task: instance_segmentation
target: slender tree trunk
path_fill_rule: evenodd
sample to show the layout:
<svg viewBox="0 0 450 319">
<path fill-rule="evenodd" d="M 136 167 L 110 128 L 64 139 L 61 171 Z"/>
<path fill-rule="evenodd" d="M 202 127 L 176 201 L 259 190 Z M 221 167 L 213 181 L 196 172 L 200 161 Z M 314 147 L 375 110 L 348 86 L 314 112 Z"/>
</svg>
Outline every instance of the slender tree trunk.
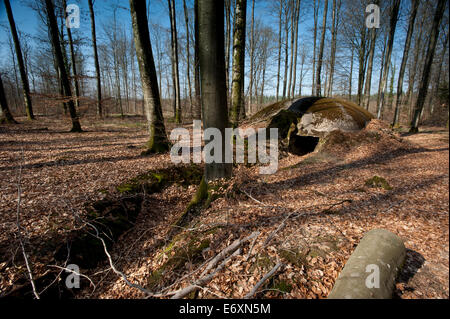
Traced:
<svg viewBox="0 0 450 319">
<path fill-rule="evenodd" d="M 325 0 L 323 16 L 322 31 L 321 40 L 319 49 L 319 53 L 317 69 L 316 76 L 316 95 L 321 96 L 321 71 L 323 60 L 322 62 L 323 57 L 324 45 L 326 29 L 327 12 L 328 4 L 328 0 Z"/>
<path fill-rule="evenodd" d="M 406 68 L 411 41 L 412 35 L 414 30 L 414 26 L 418 8 L 420 1 L 418 0 L 411 0 L 411 10 L 406 38 L 404 48 L 402 60 L 399 72 L 397 90 L 395 108 L 393 121 L 391 126 L 395 126 L 399 123 L 400 107 L 400 103 L 402 94 L 404 75 Z"/>
<path fill-rule="evenodd" d="M 420 84 L 418 97 L 416 103 L 414 110 L 414 115 L 411 124 L 410 132 L 417 133 L 419 125 L 419 118 L 422 111 L 426 96 L 427 95 L 431 68 L 432 64 L 437 41 L 439 35 L 440 27 L 443 15 L 446 5 L 447 0 L 439 0 L 436 9 L 433 20 L 433 23 L 430 36 L 428 39 L 427 51 L 425 61 L 422 77 Z"/>
<path fill-rule="evenodd" d="M 385 101 L 384 94 L 385 96 L 385 89 L 389 72 L 389 66 L 391 62 L 391 56 L 396 27 L 398 19 L 398 15 L 400 4 L 400 0 L 393 0 L 392 5 L 390 17 L 390 22 L 389 35 L 385 58 L 384 65 L 383 75 L 381 83 L 381 95 L 379 105 L 378 103 L 377 118 L 379 119 L 381 118 Z"/>
<path fill-rule="evenodd" d="M 373 64 L 375 48 L 377 34 L 377 30 L 373 27 L 370 32 L 371 32 L 370 44 L 368 61 L 367 74 L 366 73 L 365 90 L 364 94 L 365 96 L 365 101 L 364 103 L 367 110 L 369 109 L 370 98 L 371 84 L 372 78 Z"/>
<path fill-rule="evenodd" d="M 338 27 L 340 5 L 341 1 L 339 0 L 339 4 L 336 8 L 336 0 L 333 0 L 332 17 L 332 27 L 331 31 L 332 37 L 331 42 L 330 65 L 330 70 L 328 80 L 327 91 L 326 95 L 331 97 L 332 93 L 333 79 L 335 64 L 336 45 L 337 31 L 337 25 Z"/>
<path fill-rule="evenodd" d="M 348 94 L 348 98 L 351 102 L 352 98 L 352 83 L 353 67 L 354 53 L 354 49 L 352 45 L 351 52 L 351 62 L 350 66 L 349 83 Z"/>
<path fill-rule="evenodd" d="M 194 119 L 200 120 L 202 117 L 202 107 L 200 81 L 200 70 L 199 49 L 200 51 L 199 44 L 199 40 L 198 17 L 198 0 L 194 0 L 194 33 L 195 37 L 194 50 L 194 84 L 195 88 L 196 104 L 194 110 Z"/>
<path fill-rule="evenodd" d="M 245 54 L 246 12 L 247 0 L 236 0 L 235 13 L 235 21 L 233 31 L 233 54 L 231 100 L 231 107 L 232 111 L 231 114 L 233 127 L 237 127 L 239 122 L 239 117 L 243 102 L 242 98 L 243 94 L 242 89 L 245 75 L 244 71 L 245 59 Z"/>
<path fill-rule="evenodd" d="M 364 80 L 365 70 L 367 65 L 366 44 L 366 28 L 362 28 L 361 41 L 361 45 L 358 51 L 359 64 L 358 67 L 358 80 L 357 99 L 357 103 L 359 106 L 362 102 L 364 98 L 363 93 Z"/>
<path fill-rule="evenodd" d="M 144 106 L 148 123 L 149 139 L 146 153 L 157 153 L 169 150 L 169 144 L 166 135 L 162 110 L 154 61 L 152 51 L 148 27 L 148 22 L 146 14 L 146 5 L 145 1 L 137 0 L 130 0 L 130 8 L 136 53 L 138 62 L 141 79 L 142 89 L 144 97 Z"/>
<path fill-rule="evenodd" d="M 313 14 L 314 22 L 313 51 L 313 64 L 312 85 L 312 90 L 311 95 L 316 95 L 316 49 L 317 31 L 318 15 L 320 4 L 320 0 L 314 0 L 314 10 Z"/>
<path fill-rule="evenodd" d="M 190 52 L 189 31 L 189 22 L 188 11 L 185 0 L 183 0 L 183 4 L 185 17 L 186 33 L 186 43 L 187 63 L 187 68 L 186 73 L 187 71 L 188 88 L 189 100 L 190 104 L 191 114 L 192 116 L 192 92 L 190 76 Z"/>
<path fill-rule="evenodd" d="M 248 110 L 251 114 L 253 110 L 252 104 L 252 100 L 253 92 L 252 92 L 254 80 L 254 12 L 255 0 L 252 0 L 251 22 L 250 41 L 250 68 L 249 89 L 249 97 Z"/>
<path fill-rule="evenodd" d="M 15 23 L 10 4 L 9 0 L 4 0 L 6 12 L 8 17 L 11 32 L 15 48 L 18 66 L 19 66 L 19 70 L 21 77 L 25 108 L 27 115 L 28 119 L 32 120 L 34 117 L 32 106 L 32 103 L 29 86 L 29 82 L 26 74 L 24 61 L 23 58 L 20 43 L 17 32 Z"/>
<path fill-rule="evenodd" d="M 291 93 L 292 79 L 294 64 L 294 46 L 295 40 L 294 42 L 295 32 L 294 20 L 295 18 L 295 0 L 291 0 L 290 6 L 291 8 L 291 14 L 290 18 L 291 22 L 291 31 L 290 48 L 290 52 L 289 73 L 289 78 L 287 86 L 287 98 L 290 99 L 291 97 Z"/>
<path fill-rule="evenodd" d="M 434 111 L 434 105 L 433 101 L 436 96 L 440 86 L 440 81 L 442 73 L 442 67 L 445 60 L 446 53 L 448 45 L 449 38 L 448 33 L 447 33 L 444 38 L 445 38 L 441 55 L 439 61 L 439 65 L 437 69 L 436 75 L 435 82 L 433 86 L 433 89 L 430 100 L 430 115 L 433 115 Z"/>
<path fill-rule="evenodd" d="M 209 1 L 211 0 L 199 0 L 199 31 L 200 51 L 201 89 L 202 98 L 204 107 L 203 112 L 203 125 L 204 129 L 213 128 L 218 129 L 221 134 L 220 138 L 222 146 L 222 154 L 220 162 L 206 163 L 205 168 L 205 180 L 206 182 L 219 178 L 226 178 L 231 177 L 232 169 L 232 163 L 225 163 L 225 143 L 230 143 L 225 138 L 225 130 L 228 126 L 228 120 L 227 99 L 225 77 L 224 40 L 224 20 L 223 9 L 224 5 L 223 0 Z M 219 141 L 214 140 L 217 146 Z M 219 151 L 215 147 L 214 152 Z"/>
<path fill-rule="evenodd" d="M 293 72 L 293 80 L 292 84 L 291 91 L 292 98 L 295 98 L 295 91 L 297 71 L 297 62 L 298 42 L 298 34 L 299 24 L 300 4 L 300 0 L 296 0 L 296 9 L 294 25 L 295 25 L 295 36 L 294 51 Z"/>
<path fill-rule="evenodd" d="M 13 124 L 17 124 L 10 111 L 8 106 L 3 84 L 1 76 L 1 72 L 0 74 L 0 105 L 1 109 L 0 116 L 0 123 L 4 123 L 4 122 Z"/>
<path fill-rule="evenodd" d="M 97 98 L 97 113 L 99 117 L 103 117 L 102 102 L 101 79 L 100 76 L 100 69 L 98 57 L 97 46 L 96 34 L 95 17 L 93 6 L 93 2 L 92 0 L 88 0 L 90 14 L 92 39 L 94 55 L 94 62 L 96 73 Z"/>
<path fill-rule="evenodd" d="M 61 75 L 61 81 L 63 85 L 64 91 L 65 96 L 70 98 L 67 103 L 72 122 L 72 127 L 71 132 L 81 132 L 82 130 L 72 98 L 72 96 L 69 78 L 64 64 L 64 59 L 62 54 L 57 23 L 54 11 L 52 0 L 45 0 L 46 9 L 49 23 L 49 29 L 51 37 L 52 45 L 54 49 L 55 55 Z"/>
<path fill-rule="evenodd" d="M 225 0 L 225 4 L 226 26 L 225 48 L 225 64 L 226 74 L 227 96 L 229 97 L 230 90 L 229 85 L 229 77 L 230 61 L 230 57 L 231 35 L 231 0 Z M 229 101 L 229 98 L 227 98 L 227 101 Z"/>
<path fill-rule="evenodd" d="M 283 88 L 283 92 L 282 99 L 284 100 L 286 97 L 287 82 L 288 72 L 288 64 L 289 56 L 288 52 L 289 44 L 289 21 L 290 13 L 289 6 L 286 2 L 285 11 L 285 36 L 286 34 L 285 42 L 285 54 L 284 69 Z"/>
<path fill-rule="evenodd" d="M 277 71 L 277 77 L 276 96 L 276 101 L 280 100 L 279 99 L 279 95 L 280 77 L 281 55 L 282 37 L 282 18 L 283 6 L 284 0 L 279 0 L 280 6 L 279 16 L 279 20 L 278 47 L 278 52 Z"/>
<path fill-rule="evenodd" d="M 72 36 L 70 28 L 67 28 L 68 39 L 71 58 L 72 70 L 74 81 L 75 94 L 76 98 L 75 104 L 78 109 L 79 107 L 79 102 L 80 94 L 79 87 L 77 70 L 76 65 L 75 55 L 73 43 Z M 67 6 L 66 0 L 63 0 L 63 4 L 64 16 L 67 20 L 67 12 L 64 10 Z"/>
<path fill-rule="evenodd" d="M 179 74 L 178 51 L 177 31 L 176 23 L 175 0 L 168 0 L 169 8 L 169 13 L 171 25 L 171 31 L 172 53 L 172 60 L 173 64 L 172 64 L 174 76 L 173 82 L 174 84 L 174 96 L 176 108 L 175 113 L 175 122 L 180 124 L 182 120 L 181 107 L 180 91 Z"/>
</svg>

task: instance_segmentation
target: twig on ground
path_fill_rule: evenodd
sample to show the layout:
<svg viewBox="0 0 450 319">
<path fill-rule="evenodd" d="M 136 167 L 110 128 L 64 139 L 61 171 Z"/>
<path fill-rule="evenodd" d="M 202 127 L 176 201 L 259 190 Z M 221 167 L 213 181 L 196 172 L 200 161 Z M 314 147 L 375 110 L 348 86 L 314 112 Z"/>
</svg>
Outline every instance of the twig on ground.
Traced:
<svg viewBox="0 0 450 319">
<path fill-rule="evenodd" d="M 19 241 L 24 259 L 26 265 L 27 271 L 32 288 L 34 294 L 36 299 L 40 299 L 40 297 L 36 290 L 36 286 L 34 281 L 27 254 L 25 248 L 21 232 L 20 219 L 20 215 L 21 193 L 21 177 L 22 171 L 23 151 L 23 147 L 22 150 L 22 158 L 19 165 L 18 182 L 17 180 L 18 198 L 17 209 L 16 222 L 17 230 Z"/>
<path fill-rule="evenodd" d="M 256 293 L 257 291 L 267 279 L 271 277 L 283 264 L 280 262 L 279 262 L 255 285 L 249 293 L 245 295 L 244 299 L 249 299 L 253 297 Z"/>
</svg>

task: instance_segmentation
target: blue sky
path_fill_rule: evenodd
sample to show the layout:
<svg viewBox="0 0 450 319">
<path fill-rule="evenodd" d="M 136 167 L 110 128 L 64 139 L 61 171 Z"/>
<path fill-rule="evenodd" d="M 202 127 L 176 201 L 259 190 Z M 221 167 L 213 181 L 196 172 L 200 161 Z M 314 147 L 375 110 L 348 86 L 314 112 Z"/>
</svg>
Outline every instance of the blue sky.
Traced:
<svg viewBox="0 0 450 319">
<path fill-rule="evenodd" d="M 130 15 L 128 10 L 129 6 L 128 0 L 95 0 L 94 4 L 96 16 L 97 29 L 97 33 L 100 43 L 105 34 L 102 25 L 108 21 L 112 15 L 112 6 L 118 5 L 117 15 L 119 23 L 123 23 L 131 33 Z M 26 0 L 10 0 L 17 28 L 23 32 L 32 35 L 39 31 L 39 21 L 34 11 L 26 5 Z M 148 0 L 150 12 L 150 22 L 161 25 L 166 28 L 170 27 L 166 0 Z M 255 17 L 261 19 L 266 24 L 272 24 L 274 30 L 277 34 L 278 24 L 276 18 L 277 13 L 271 7 L 272 4 L 270 0 L 260 0 L 256 2 L 255 11 Z M 4 1 L 0 1 L 0 26 L 5 26 L 6 28 L 0 27 L 0 65 L 6 63 L 5 58 L 9 56 L 9 49 L 6 42 L 9 35 L 9 27 L 3 2 Z M 311 6 L 312 1 L 302 0 L 302 13 L 299 33 L 300 35 L 300 45 L 303 41 L 310 42 L 312 23 L 312 16 L 304 14 L 308 12 L 306 8 Z M 86 0 L 67 0 L 68 4 L 74 3 L 80 7 L 81 20 L 80 28 L 72 32 L 80 32 L 90 40 L 90 26 L 88 5 Z M 400 64 L 404 39 L 404 25 L 407 17 L 401 17 L 396 33 L 395 44 L 392 58 L 396 60 L 397 70 Z M 375 80 L 372 81 L 372 92 L 377 89 L 378 82 L 377 80 L 379 67 L 375 64 L 374 72 Z M 311 72 L 309 72 L 304 81 L 306 85 L 305 92 L 310 92 L 310 78 Z M 181 0 L 177 0 L 176 3 L 178 14 L 182 15 L 183 9 L 183 4 Z M 177 24 L 180 32 L 184 32 L 184 20 L 178 19 Z M 251 1 L 248 1 L 247 18 L 250 24 Z M 353 91 L 355 91 L 357 83 L 357 74 L 354 72 Z M 187 0 L 188 7 L 192 7 L 193 0 Z M 274 90 L 268 87 L 268 94 L 274 94 Z M 329 13 L 331 10 L 332 2 L 329 0 Z M 403 1 L 402 6 L 408 6 L 407 1 Z M 319 13 L 319 25 L 322 19 L 321 13 Z M 364 14 L 364 8 L 361 8 L 361 14 Z M 355 58 L 355 67 L 357 67 L 357 62 Z"/>
</svg>

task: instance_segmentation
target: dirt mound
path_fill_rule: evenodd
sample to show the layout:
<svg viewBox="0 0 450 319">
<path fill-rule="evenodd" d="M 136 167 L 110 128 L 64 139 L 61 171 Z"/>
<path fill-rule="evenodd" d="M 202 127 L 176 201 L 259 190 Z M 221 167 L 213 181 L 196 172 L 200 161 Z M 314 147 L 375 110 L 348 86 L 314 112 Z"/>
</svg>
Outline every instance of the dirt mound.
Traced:
<svg viewBox="0 0 450 319">
<path fill-rule="evenodd" d="M 377 153 L 384 153 L 400 149 L 409 149 L 413 147 L 410 143 L 400 137 L 400 135 L 392 130 L 388 124 L 378 119 L 372 119 L 363 130 L 355 132 L 345 132 L 337 130 L 331 132 L 322 138 L 317 149 L 318 152 L 323 152 L 341 156 L 342 157 L 347 157 L 354 153 L 360 153 L 365 155 L 365 156 Z"/>
</svg>

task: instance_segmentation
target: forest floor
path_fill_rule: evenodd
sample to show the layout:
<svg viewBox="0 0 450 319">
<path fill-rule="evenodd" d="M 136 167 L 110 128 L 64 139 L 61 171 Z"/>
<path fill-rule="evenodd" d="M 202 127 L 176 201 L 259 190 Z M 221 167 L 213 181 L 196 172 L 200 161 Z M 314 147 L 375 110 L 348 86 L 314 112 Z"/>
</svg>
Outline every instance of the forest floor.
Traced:
<svg viewBox="0 0 450 319">
<path fill-rule="evenodd" d="M 381 139 L 379 144 L 359 144 L 349 149 L 327 153 L 311 153 L 304 156 L 288 155 L 281 159 L 277 173 L 270 175 L 258 175 L 258 167 L 239 166 L 234 168 L 234 177 L 219 189 L 219 196 L 174 237 L 168 238 L 174 222 L 186 208 L 198 187 L 173 184 L 155 193 L 145 195 L 141 210 L 133 227 L 124 233 L 110 250 L 112 262 L 130 281 L 159 292 L 169 285 L 171 291 L 184 287 L 198 279 L 204 263 L 236 240 L 258 230 L 256 240 L 245 244 L 207 284 L 197 292 L 196 298 L 243 298 L 278 261 L 284 264 L 260 289 L 256 298 L 326 298 L 345 263 L 364 234 L 375 227 L 388 229 L 402 238 L 407 249 L 407 258 L 396 287 L 396 298 L 449 298 L 449 134 L 447 129 L 424 126 L 419 134 L 398 136 L 395 143 Z M 76 215 L 86 216 L 86 205 L 105 198 L 124 196 L 116 189 L 118 185 L 150 170 L 172 167 L 169 154 L 140 156 L 147 138 L 144 121 L 140 117 L 110 118 L 102 121 L 82 118 L 83 133 L 67 133 L 70 127 L 66 120 L 39 117 L 32 124 L 19 117 L 20 125 L 0 126 L 0 296 L 28 281 L 18 237 L 17 213 L 34 279 L 58 264 L 50 253 L 44 253 L 47 242 L 58 240 L 77 226 Z M 146 294 L 129 286 L 111 268 L 107 260 L 93 269 L 82 271 L 95 283 L 95 289 L 86 282 L 76 298 L 143 298 Z M 208 241 L 199 253 L 184 253 L 184 262 L 173 262 L 174 255 L 204 239 Z M 391 187 L 370 187 L 365 181 L 375 176 L 383 177 Z M 21 188 L 20 210 L 17 209 L 19 183 Z M 175 126 L 168 122 L 167 130 Z"/>
</svg>

